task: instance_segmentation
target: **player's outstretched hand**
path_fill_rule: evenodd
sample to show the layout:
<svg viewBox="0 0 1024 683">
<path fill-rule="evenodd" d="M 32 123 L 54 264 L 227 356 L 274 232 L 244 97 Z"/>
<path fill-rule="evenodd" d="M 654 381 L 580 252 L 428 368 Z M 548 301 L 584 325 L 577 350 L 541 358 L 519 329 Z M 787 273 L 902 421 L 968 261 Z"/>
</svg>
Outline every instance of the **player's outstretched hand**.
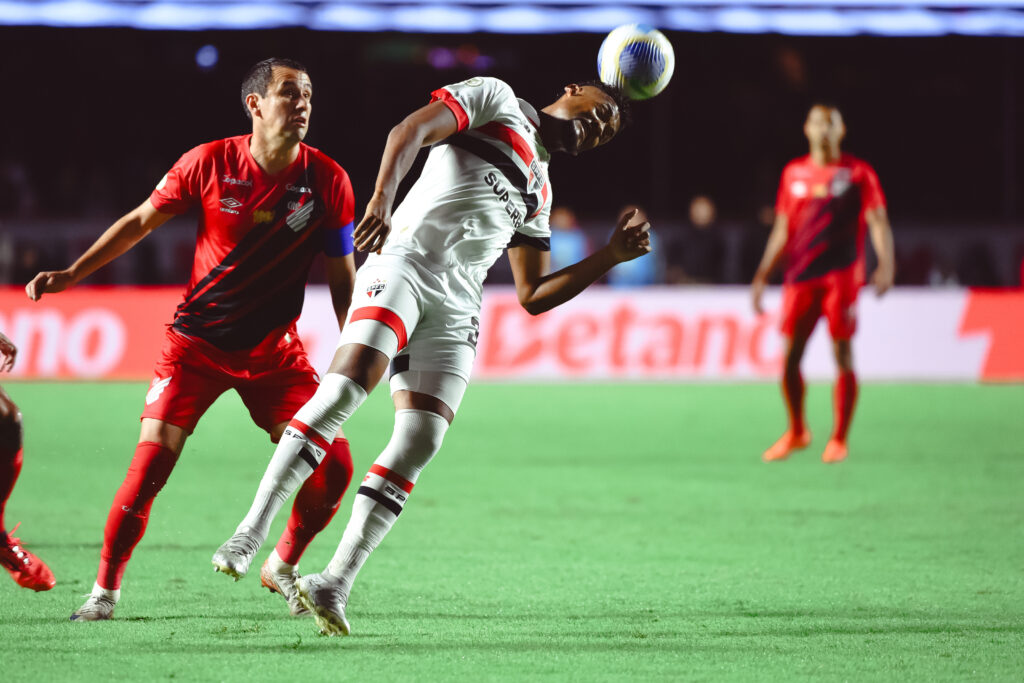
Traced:
<svg viewBox="0 0 1024 683">
<path fill-rule="evenodd" d="M 632 260 L 650 252 L 651 248 L 649 231 L 651 227 L 649 222 L 638 217 L 639 209 L 633 209 L 622 216 L 609 242 L 609 246 L 618 262 L 622 262 Z"/>
<path fill-rule="evenodd" d="M 894 280 L 894 274 L 891 268 L 882 268 L 880 265 L 874 272 L 871 277 L 871 281 L 874 287 L 876 295 L 880 297 L 888 291 L 893 286 Z"/>
<path fill-rule="evenodd" d="M 4 334 L 0 332 L 0 372 L 12 371 L 14 365 L 17 353 L 17 349 L 13 342 Z"/>
<path fill-rule="evenodd" d="M 36 301 L 40 300 L 44 293 L 54 293 L 63 291 L 74 283 L 73 276 L 67 271 L 45 271 L 37 274 L 26 286 L 25 290 L 27 295 L 31 300 Z"/>
<path fill-rule="evenodd" d="M 375 194 L 368 203 L 363 218 L 353 232 L 354 246 L 361 251 L 374 251 L 379 254 L 390 232 L 391 226 L 391 201 L 385 197 Z"/>
</svg>

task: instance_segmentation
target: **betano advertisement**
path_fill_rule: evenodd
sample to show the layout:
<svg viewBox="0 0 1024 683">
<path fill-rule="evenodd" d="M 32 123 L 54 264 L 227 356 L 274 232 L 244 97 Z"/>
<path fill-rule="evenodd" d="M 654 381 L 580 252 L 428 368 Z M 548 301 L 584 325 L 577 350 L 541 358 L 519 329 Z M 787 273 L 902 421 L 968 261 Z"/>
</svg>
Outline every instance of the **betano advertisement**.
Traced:
<svg viewBox="0 0 1024 683">
<path fill-rule="evenodd" d="M 777 381 L 783 344 L 777 330 L 778 289 L 766 296 L 768 314 L 758 317 L 752 312 L 747 288 L 651 288 L 626 290 L 596 287 L 554 311 L 533 318 L 519 307 L 513 288 L 489 288 L 485 297 L 475 374 L 476 379 L 510 381 L 649 380 L 659 381 Z M 860 377 L 869 380 L 978 381 L 1024 381 L 1024 291 L 898 289 L 879 300 L 865 289 L 858 305 L 859 330 L 853 350 Z M 180 288 L 142 288 L 82 287 L 31 303 L 20 288 L 0 289 L 0 327 L 19 347 L 18 361 L 10 378 L 147 380 L 181 292 Z M 326 369 L 338 336 L 326 287 L 310 287 L 298 329 L 316 368 Z M 815 330 L 803 366 L 809 379 L 830 379 L 835 371 L 825 323 Z"/>
</svg>

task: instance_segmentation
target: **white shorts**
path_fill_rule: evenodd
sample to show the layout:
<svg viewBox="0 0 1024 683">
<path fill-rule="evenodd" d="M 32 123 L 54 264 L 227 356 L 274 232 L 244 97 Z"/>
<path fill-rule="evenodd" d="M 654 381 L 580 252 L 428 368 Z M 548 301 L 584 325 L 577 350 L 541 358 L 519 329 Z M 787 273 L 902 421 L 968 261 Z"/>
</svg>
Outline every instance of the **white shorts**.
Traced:
<svg viewBox="0 0 1024 683">
<path fill-rule="evenodd" d="M 453 286 L 444 273 L 435 273 L 401 256 L 384 254 L 372 257 L 359 269 L 354 286 L 352 309 L 338 344 L 358 343 L 374 347 L 392 357 L 390 376 L 392 392 L 408 390 L 435 396 L 456 412 L 471 373 L 479 330 L 480 303 L 476 295 Z M 388 344 L 380 344 L 380 325 L 355 324 L 366 320 L 384 323 L 397 337 L 397 353 L 392 339 Z"/>
</svg>

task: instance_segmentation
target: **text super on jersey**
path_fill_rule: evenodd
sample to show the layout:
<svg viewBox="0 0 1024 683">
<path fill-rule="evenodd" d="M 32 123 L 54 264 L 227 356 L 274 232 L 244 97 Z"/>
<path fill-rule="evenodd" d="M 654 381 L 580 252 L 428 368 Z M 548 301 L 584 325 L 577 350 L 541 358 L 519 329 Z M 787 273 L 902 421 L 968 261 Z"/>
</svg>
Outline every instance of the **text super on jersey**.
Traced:
<svg viewBox="0 0 1024 683">
<path fill-rule="evenodd" d="M 808 155 L 791 161 L 784 169 L 778 192 L 776 212 L 788 218 L 788 235 L 786 250 L 785 283 L 812 281 L 834 271 L 854 268 L 857 282 L 862 283 L 864 278 L 866 211 L 885 206 L 885 199 L 876 174 L 868 163 L 844 153 L 836 162 L 820 166 Z"/>
<path fill-rule="evenodd" d="M 267 175 L 252 157 L 249 150 L 250 134 L 202 144 L 182 156 L 153 192 L 149 200 L 159 212 L 179 214 L 198 204 L 201 208 L 194 263 L 189 284 L 171 326 L 185 335 L 200 338 L 225 351 L 250 349 L 260 344 L 272 330 L 292 325 L 301 311 L 306 278 L 314 256 L 322 250 L 329 256 L 344 256 L 352 251 L 353 196 L 348 174 L 335 162 L 315 148 L 300 143 L 297 161 L 275 177 Z"/>
</svg>

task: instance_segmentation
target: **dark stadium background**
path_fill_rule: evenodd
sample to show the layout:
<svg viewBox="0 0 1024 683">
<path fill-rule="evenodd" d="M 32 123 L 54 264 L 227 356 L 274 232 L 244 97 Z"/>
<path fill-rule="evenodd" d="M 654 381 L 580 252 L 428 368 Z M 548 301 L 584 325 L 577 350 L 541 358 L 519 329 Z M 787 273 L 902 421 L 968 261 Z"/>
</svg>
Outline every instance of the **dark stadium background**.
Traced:
<svg viewBox="0 0 1024 683">
<path fill-rule="evenodd" d="M 849 129 L 845 149 L 873 163 L 889 200 L 899 260 L 898 284 L 927 284 L 940 264 L 959 285 L 1017 286 L 1024 249 L 1022 185 L 1024 181 L 1024 47 L 1017 38 L 963 38 L 807 37 L 668 32 L 678 58 L 674 81 L 660 97 L 635 105 L 635 125 L 613 145 L 578 159 L 557 158 L 552 167 L 556 205 L 571 206 L 588 232 L 605 231 L 623 204 L 644 205 L 666 242 L 686 220 L 690 197 L 703 193 L 714 200 L 731 249 L 743 250 L 740 265 L 721 275 L 720 282 L 746 282 L 767 235 L 758 211 L 771 204 L 783 163 L 807 151 L 801 128 L 807 105 L 819 98 L 839 104 Z M 7 92 L 3 109 L 4 144 L 0 150 L 0 223 L 17 255 L 0 273 L 7 282 L 18 283 L 40 267 L 62 267 L 115 218 L 140 202 L 179 155 L 198 143 L 248 131 L 237 93 L 242 74 L 253 62 L 270 55 L 295 57 L 309 66 L 315 87 L 314 112 L 308 142 L 335 157 L 350 172 L 357 196 L 357 214 L 370 191 L 387 132 L 404 114 L 427 101 L 430 90 L 480 72 L 506 79 L 521 96 L 542 107 L 553 99 L 565 82 L 593 78 L 601 34 L 532 35 L 341 33 L 297 29 L 197 32 L 0 27 L 0 61 Z M 181 220 L 164 235 L 126 257 L 128 263 L 95 276 L 95 282 L 173 283 L 186 279 L 192 227 Z M 197 66 L 196 51 L 205 44 L 217 47 L 220 61 L 208 70 Z M 432 66 L 430 54 L 454 56 L 451 68 Z M 168 263 L 161 250 L 177 252 Z"/>
</svg>

